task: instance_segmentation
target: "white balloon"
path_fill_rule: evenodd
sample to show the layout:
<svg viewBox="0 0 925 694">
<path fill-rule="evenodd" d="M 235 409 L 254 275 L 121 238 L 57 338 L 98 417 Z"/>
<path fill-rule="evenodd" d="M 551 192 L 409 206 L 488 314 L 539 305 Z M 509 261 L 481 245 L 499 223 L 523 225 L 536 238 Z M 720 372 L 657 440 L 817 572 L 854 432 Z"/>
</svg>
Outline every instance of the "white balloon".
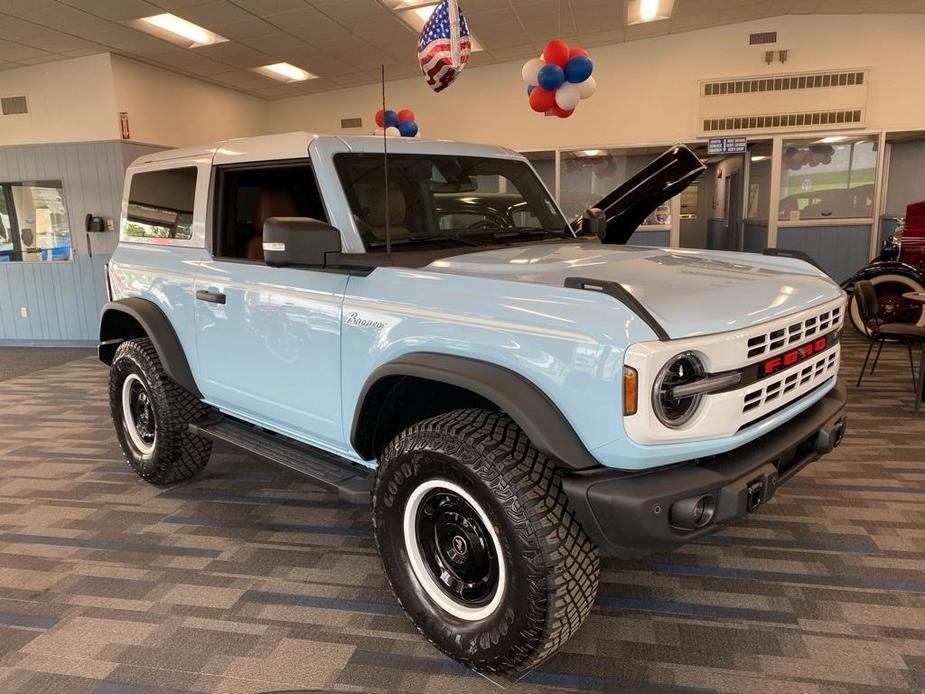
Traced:
<svg viewBox="0 0 925 694">
<path fill-rule="evenodd" d="M 538 86 L 538 72 L 547 64 L 540 58 L 528 60 L 522 68 L 522 76 L 525 83 L 529 85 Z"/>
<path fill-rule="evenodd" d="M 584 82 L 577 84 L 581 99 L 587 99 L 595 93 L 596 89 L 596 81 L 593 76 L 589 76 Z"/>
<path fill-rule="evenodd" d="M 387 127 L 385 132 L 387 136 L 396 137 L 401 137 L 400 130 L 396 127 L 390 126 Z"/>
<path fill-rule="evenodd" d="M 580 93 L 579 86 L 573 83 L 565 82 L 556 92 L 555 98 L 558 107 L 566 111 L 574 110 L 581 98 Z"/>
</svg>

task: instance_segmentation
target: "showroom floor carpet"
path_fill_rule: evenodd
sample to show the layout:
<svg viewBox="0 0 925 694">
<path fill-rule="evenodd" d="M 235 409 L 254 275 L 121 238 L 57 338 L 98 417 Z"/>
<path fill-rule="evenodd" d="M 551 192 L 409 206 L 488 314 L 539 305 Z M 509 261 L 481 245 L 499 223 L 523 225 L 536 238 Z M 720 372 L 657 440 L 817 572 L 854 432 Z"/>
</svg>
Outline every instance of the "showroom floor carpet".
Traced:
<svg viewBox="0 0 925 694">
<path fill-rule="evenodd" d="M 0 382 L 0 693 L 173 694 L 184 692 L 258 692 L 306 690 L 488 693 L 499 689 L 448 660 L 424 643 L 395 605 L 376 556 L 367 509 L 345 505 L 300 478 L 233 453 L 217 454 L 203 478 L 160 490 L 138 481 L 121 461 L 106 404 L 106 368 L 89 358 Z M 696 691 L 779 692 L 907 691 L 925 686 L 925 413 L 915 418 L 905 352 L 890 348 L 880 372 L 852 394 L 849 438 L 835 454 L 807 469 L 749 521 L 674 554 L 632 564 L 605 562 L 598 608 L 566 649 L 509 691 L 677 692 Z M 843 374 L 855 376 L 862 353 L 861 342 L 849 333 Z"/>
</svg>

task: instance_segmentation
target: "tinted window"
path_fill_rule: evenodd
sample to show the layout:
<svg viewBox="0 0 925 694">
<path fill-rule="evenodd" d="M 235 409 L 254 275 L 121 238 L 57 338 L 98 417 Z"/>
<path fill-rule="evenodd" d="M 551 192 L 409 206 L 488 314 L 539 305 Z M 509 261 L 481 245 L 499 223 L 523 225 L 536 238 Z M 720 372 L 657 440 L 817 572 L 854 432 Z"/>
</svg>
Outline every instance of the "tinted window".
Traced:
<svg viewBox="0 0 925 694">
<path fill-rule="evenodd" d="M 359 231 L 368 249 L 382 249 L 386 244 L 386 231 L 396 251 L 426 244 L 483 245 L 538 236 L 556 236 L 572 238 L 566 223 L 539 179 L 525 162 L 500 158 L 413 154 L 390 155 L 388 168 L 389 182 L 386 190 L 383 156 L 379 154 L 340 154 L 335 157 L 335 164 Z"/>
<path fill-rule="evenodd" d="M 132 178 L 124 230 L 125 237 L 133 238 L 150 238 L 186 240 L 191 239 L 197 171 L 196 167 L 183 167 L 135 174 Z"/>
<path fill-rule="evenodd" d="M 216 256 L 230 258 L 263 261 L 262 232 L 265 221 L 271 217 L 304 217 L 328 221 L 312 168 L 306 162 L 264 165 L 256 168 L 227 168 L 219 170 L 219 194 L 214 252 Z"/>
</svg>

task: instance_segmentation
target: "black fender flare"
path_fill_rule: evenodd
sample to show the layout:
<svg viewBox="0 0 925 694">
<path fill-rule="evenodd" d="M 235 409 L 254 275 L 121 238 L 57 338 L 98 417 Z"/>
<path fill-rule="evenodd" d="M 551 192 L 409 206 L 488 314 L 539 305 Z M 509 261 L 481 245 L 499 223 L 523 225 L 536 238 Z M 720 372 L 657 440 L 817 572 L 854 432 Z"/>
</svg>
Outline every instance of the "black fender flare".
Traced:
<svg viewBox="0 0 925 694">
<path fill-rule="evenodd" d="M 907 263 L 896 261 L 874 261 L 860 270 L 842 284 L 846 290 L 853 291 L 854 284 L 861 280 L 868 280 L 882 274 L 896 274 L 910 278 L 925 286 L 925 272 L 914 266 Z"/>
<path fill-rule="evenodd" d="M 140 326 L 144 333 L 151 341 L 169 378 L 183 387 L 200 400 L 202 396 L 197 386 L 184 351 L 175 331 L 167 316 L 154 302 L 138 297 L 132 297 L 106 303 L 101 311 L 100 326 L 100 341 L 98 349 L 99 359 L 110 366 L 119 343 L 129 339 L 141 336 L 126 327 L 126 317 L 131 319 Z"/>
<path fill-rule="evenodd" d="M 360 429 L 367 397 L 378 381 L 393 376 L 414 377 L 443 383 L 467 390 L 491 402 L 513 419 L 539 451 L 573 469 L 600 467 L 600 463 L 591 455 L 561 411 L 541 389 L 521 375 L 505 367 L 476 359 L 439 353 L 419 352 L 404 355 L 375 369 L 366 381 L 360 393 L 354 413 L 350 439 L 354 449 L 364 456 L 370 455 L 360 443 Z"/>
</svg>

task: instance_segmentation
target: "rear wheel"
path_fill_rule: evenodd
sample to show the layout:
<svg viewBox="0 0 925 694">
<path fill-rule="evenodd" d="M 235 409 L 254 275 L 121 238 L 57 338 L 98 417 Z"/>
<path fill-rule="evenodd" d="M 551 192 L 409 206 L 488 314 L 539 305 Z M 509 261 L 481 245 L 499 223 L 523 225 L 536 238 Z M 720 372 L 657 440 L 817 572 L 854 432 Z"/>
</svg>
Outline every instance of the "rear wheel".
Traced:
<svg viewBox="0 0 925 694">
<path fill-rule="evenodd" d="M 191 478 L 205 467 L 211 454 L 211 441 L 190 434 L 188 430 L 189 422 L 208 413 L 209 408 L 168 377 L 150 340 L 144 338 L 125 341 L 117 349 L 111 366 L 109 390 L 111 411 L 118 438 L 126 460 L 141 478 L 154 484 L 168 484 Z"/>
<path fill-rule="evenodd" d="M 925 306 L 919 303 L 910 301 L 902 296 L 909 292 L 921 292 L 925 290 L 922 284 L 908 276 L 891 273 L 886 273 L 869 278 L 877 294 L 879 306 L 879 318 L 885 323 L 906 323 L 925 327 Z M 867 336 L 869 332 L 861 319 L 858 303 L 856 296 L 852 296 L 849 309 L 849 315 L 854 326 L 862 334 Z"/>
<path fill-rule="evenodd" d="M 382 454 L 374 492 L 374 520 L 377 542 L 392 589 L 417 629 L 446 654 L 479 671 L 515 674 L 531 669 L 549 657 L 577 630 L 591 609 L 598 585 L 599 562 L 596 549 L 568 508 L 558 467 L 535 449 L 513 421 L 501 413 L 472 409 L 445 414 L 412 426 L 393 440 Z"/>
</svg>

